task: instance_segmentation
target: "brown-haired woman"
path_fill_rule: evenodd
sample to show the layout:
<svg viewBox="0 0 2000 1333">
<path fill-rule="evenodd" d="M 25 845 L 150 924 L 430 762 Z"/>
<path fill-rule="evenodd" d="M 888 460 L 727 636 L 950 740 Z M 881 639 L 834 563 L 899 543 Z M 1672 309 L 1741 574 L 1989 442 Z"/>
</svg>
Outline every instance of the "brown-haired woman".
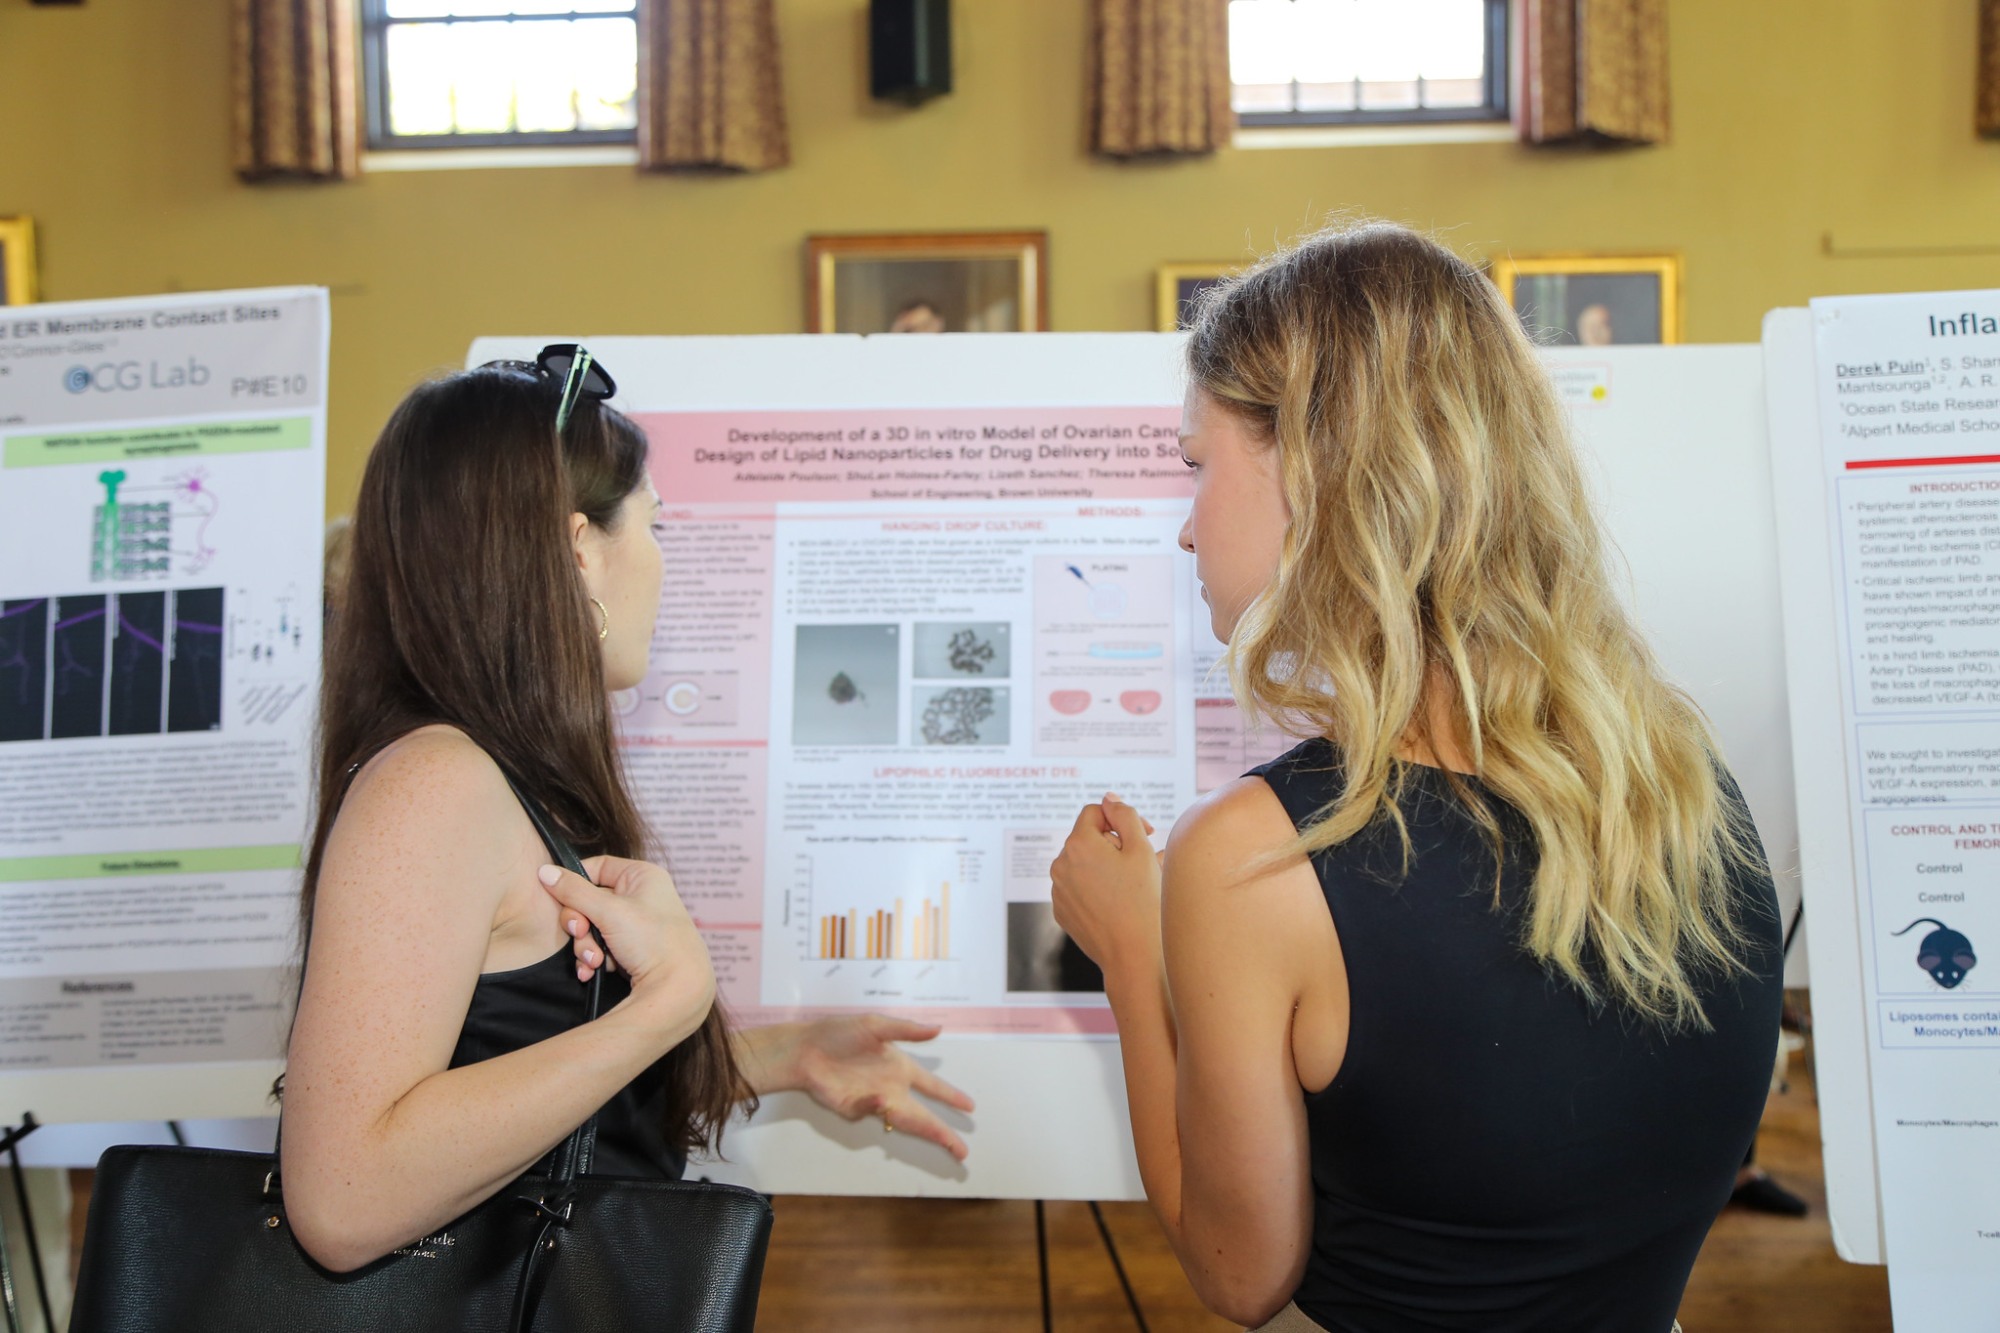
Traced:
<svg viewBox="0 0 2000 1333">
<path fill-rule="evenodd" d="M 1613 594 L 1600 533 L 1562 407 L 1517 319 L 1482 275 L 1440 246 L 1401 227 L 1374 225 L 1316 236 L 1209 294 L 1192 329 L 1182 449 L 1197 481 L 1182 546 L 1191 552 L 1240 703 L 1309 738 L 1282 758 L 1212 793 L 1179 820 L 1157 864 L 1138 813 L 1112 797 L 1085 809 L 1053 870 L 1057 918 L 1102 967 L 1120 1029 L 1133 1129 L 1145 1186 L 1197 1290 L 1217 1312 L 1279 1330 L 1667 1333 L 1702 1238 L 1726 1199 L 1760 1115 L 1778 1031 L 1781 963 L 1774 892 L 1753 827 L 1698 709 L 1666 681 Z"/>
<path fill-rule="evenodd" d="M 966 1146 L 914 1093 L 969 1111 L 970 1099 L 917 1066 L 893 1042 L 932 1038 L 937 1029 L 871 1015 L 731 1032 L 717 1004 L 709 957 L 665 870 L 645 862 L 646 832 L 621 775 L 606 693 L 643 679 L 663 580 L 643 433 L 590 394 L 571 399 L 544 366 L 504 363 L 423 384 L 396 409 L 369 459 L 354 516 L 349 569 L 331 628 L 320 717 L 319 806 L 302 892 L 306 963 L 285 1081 L 283 1166 L 288 1212 L 302 1247 L 328 1269 L 350 1271 L 458 1216 L 528 1170 L 600 1107 L 596 1170 L 612 1174 L 677 1177 L 687 1151 L 713 1143 L 739 1104 L 766 1092 L 799 1087 L 850 1119 L 873 1114 L 962 1158 Z M 509 783 L 510 777 L 584 856 L 590 882 L 556 868 Z M 604 967 L 607 1012 L 581 1026 L 581 982 Z"/>
</svg>

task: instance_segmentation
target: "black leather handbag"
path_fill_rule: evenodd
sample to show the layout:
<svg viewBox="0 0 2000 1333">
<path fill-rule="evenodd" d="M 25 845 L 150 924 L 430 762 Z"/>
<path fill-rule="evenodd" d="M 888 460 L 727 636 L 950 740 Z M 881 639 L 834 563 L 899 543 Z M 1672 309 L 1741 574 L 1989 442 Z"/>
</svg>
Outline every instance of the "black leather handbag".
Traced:
<svg viewBox="0 0 2000 1333">
<path fill-rule="evenodd" d="M 275 1155 L 159 1146 L 113 1146 L 98 1163 L 70 1325 L 71 1333 L 433 1333 L 445 1330 L 527 1333 L 752 1333 L 773 1214 L 768 1199 L 752 1190 L 726 1185 L 591 1176 L 595 1115 L 558 1147 L 547 1175 L 528 1174 L 446 1227 L 350 1274 L 331 1274 L 301 1251 L 287 1225 Z M 518 788 L 525 807 L 558 863 L 582 874 L 576 854 Z M 596 1017 L 602 985 L 596 979 L 586 988 L 585 1021 Z"/>
</svg>

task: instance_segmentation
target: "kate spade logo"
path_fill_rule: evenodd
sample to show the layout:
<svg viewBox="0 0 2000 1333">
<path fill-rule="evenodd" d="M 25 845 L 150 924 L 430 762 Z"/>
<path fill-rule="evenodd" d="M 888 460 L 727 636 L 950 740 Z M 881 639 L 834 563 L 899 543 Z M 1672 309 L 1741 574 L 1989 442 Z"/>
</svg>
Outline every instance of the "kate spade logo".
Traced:
<svg viewBox="0 0 2000 1333">
<path fill-rule="evenodd" d="M 435 1235 L 424 1237 L 396 1249 L 391 1253 L 398 1255 L 430 1259 L 446 1257 L 440 1252 L 455 1247 L 457 1240 L 448 1232 L 441 1232 Z"/>
</svg>

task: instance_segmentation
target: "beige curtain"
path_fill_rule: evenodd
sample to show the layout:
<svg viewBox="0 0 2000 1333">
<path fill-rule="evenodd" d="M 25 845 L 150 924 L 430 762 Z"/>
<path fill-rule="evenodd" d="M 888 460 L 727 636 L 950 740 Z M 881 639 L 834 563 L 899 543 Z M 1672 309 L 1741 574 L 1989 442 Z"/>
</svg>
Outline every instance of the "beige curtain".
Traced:
<svg viewBox="0 0 2000 1333">
<path fill-rule="evenodd" d="M 2000 0 L 1981 0 L 1979 20 L 1979 63 L 1976 97 L 1976 126 L 1980 134 L 1989 137 L 2000 137 Z"/>
<path fill-rule="evenodd" d="M 787 165 L 790 161 L 774 0 L 639 0 L 639 151 L 642 170 L 717 168 L 757 172 Z"/>
<path fill-rule="evenodd" d="M 1523 0 L 1523 70 L 1517 119 L 1523 140 L 1535 144 L 1587 141 L 1651 144 L 1665 141 L 1669 128 L 1668 62 L 1666 0 Z"/>
<path fill-rule="evenodd" d="M 1094 0 L 1092 20 L 1092 95 L 1090 103 L 1090 136 L 1092 151 L 1110 157 L 1207 154 L 1230 143 L 1235 121 L 1231 110 L 1226 0 Z"/>
<path fill-rule="evenodd" d="M 235 171 L 247 181 L 281 177 L 326 180 L 352 179 L 359 174 L 354 10 L 352 0 L 233 0 L 233 150 Z"/>
</svg>

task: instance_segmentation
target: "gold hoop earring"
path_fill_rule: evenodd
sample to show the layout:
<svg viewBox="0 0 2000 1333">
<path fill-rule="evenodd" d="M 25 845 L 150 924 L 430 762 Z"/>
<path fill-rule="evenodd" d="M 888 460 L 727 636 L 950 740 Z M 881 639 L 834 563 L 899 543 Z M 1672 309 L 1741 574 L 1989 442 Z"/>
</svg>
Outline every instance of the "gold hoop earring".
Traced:
<svg viewBox="0 0 2000 1333">
<path fill-rule="evenodd" d="M 608 635 L 608 626 L 609 622 L 608 611 L 604 604 L 594 597 L 588 599 L 596 606 L 600 613 L 600 627 L 597 636 L 599 640 L 604 640 Z"/>
</svg>

